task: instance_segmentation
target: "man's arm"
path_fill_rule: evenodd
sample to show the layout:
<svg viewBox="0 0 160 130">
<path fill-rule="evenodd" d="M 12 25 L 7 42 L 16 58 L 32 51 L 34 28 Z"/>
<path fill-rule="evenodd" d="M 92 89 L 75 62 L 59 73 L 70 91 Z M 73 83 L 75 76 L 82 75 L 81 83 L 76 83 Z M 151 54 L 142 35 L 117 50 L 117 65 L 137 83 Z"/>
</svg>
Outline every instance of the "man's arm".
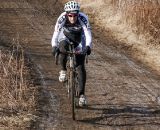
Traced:
<svg viewBox="0 0 160 130">
<path fill-rule="evenodd" d="M 56 23 L 54 31 L 51 42 L 52 47 L 55 47 L 56 46 L 57 48 L 58 44 L 58 37 L 62 27 L 63 27 L 64 24 L 66 20 L 65 15 L 67 13 L 63 12 L 58 18 Z"/>
<path fill-rule="evenodd" d="M 85 36 L 86 40 L 86 46 L 89 46 L 91 49 L 92 45 L 92 36 L 91 29 L 88 18 L 84 13 L 80 13 L 80 15 L 79 19 L 84 31 Z"/>
</svg>

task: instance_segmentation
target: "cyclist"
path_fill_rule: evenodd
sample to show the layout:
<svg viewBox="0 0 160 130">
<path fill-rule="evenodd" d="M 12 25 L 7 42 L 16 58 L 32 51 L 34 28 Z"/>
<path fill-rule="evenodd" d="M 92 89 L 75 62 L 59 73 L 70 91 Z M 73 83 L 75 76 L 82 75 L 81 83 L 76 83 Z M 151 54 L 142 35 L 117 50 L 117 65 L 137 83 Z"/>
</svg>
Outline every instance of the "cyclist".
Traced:
<svg viewBox="0 0 160 130">
<path fill-rule="evenodd" d="M 59 73 L 59 80 L 60 82 L 64 82 L 66 77 L 66 69 L 67 55 L 64 53 L 59 53 L 60 52 L 66 52 L 68 49 L 68 42 L 69 40 L 73 42 L 74 44 L 75 49 L 80 50 L 81 50 L 87 54 L 87 55 L 91 55 L 92 39 L 91 30 L 88 18 L 85 13 L 80 12 L 80 7 L 78 2 L 74 1 L 70 1 L 66 3 L 64 7 L 64 11 L 58 18 L 56 23 L 55 28 L 52 39 L 52 52 L 54 56 L 58 52 L 60 57 L 59 56 L 60 62 L 61 70 Z M 79 86 L 80 90 L 79 101 L 79 105 L 81 106 L 86 105 L 87 101 L 86 102 L 85 91 L 86 76 L 85 63 L 85 56 L 83 55 L 76 55 L 76 65 L 78 74 Z"/>
</svg>

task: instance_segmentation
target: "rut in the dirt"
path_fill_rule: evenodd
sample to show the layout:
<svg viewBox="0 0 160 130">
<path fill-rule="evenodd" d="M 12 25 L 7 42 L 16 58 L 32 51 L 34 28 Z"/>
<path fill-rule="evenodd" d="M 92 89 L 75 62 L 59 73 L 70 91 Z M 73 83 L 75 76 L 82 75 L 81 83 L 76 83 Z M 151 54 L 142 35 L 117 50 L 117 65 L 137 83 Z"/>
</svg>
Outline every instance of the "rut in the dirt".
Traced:
<svg viewBox="0 0 160 130">
<path fill-rule="evenodd" d="M 1 0 L 0 7 L 0 22 L 1 26 L 0 30 L 2 38 L 6 41 L 12 42 L 12 39 L 18 37 L 19 41 L 22 45 L 27 47 L 26 52 L 30 58 L 35 67 L 36 87 L 40 88 L 37 97 L 37 111 L 36 116 L 38 117 L 33 123 L 30 129 L 42 130 L 41 129 L 49 130 L 53 129 L 58 130 L 68 129 L 69 130 L 107 130 L 122 130 L 120 129 L 129 130 L 159 130 L 160 124 L 160 105 L 158 102 L 158 98 L 160 94 L 160 83 L 159 76 L 156 75 L 142 65 L 134 61 L 125 54 L 120 52 L 111 44 L 113 41 L 101 33 L 96 25 L 92 24 L 93 40 L 93 50 L 91 55 L 89 58 L 89 62 L 86 66 L 87 70 L 87 74 L 86 95 L 88 99 L 88 108 L 78 108 L 77 121 L 72 121 L 71 116 L 70 105 L 67 96 L 66 88 L 58 82 L 58 74 L 59 68 L 55 65 L 53 57 L 51 54 L 51 44 L 50 44 L 55 22 L 62 9 L 61 1 L 54 0 L 52 1 L 48 0 L 44 2 L 43 0 L 27 1 L 29 0 Z"/>
</svg>

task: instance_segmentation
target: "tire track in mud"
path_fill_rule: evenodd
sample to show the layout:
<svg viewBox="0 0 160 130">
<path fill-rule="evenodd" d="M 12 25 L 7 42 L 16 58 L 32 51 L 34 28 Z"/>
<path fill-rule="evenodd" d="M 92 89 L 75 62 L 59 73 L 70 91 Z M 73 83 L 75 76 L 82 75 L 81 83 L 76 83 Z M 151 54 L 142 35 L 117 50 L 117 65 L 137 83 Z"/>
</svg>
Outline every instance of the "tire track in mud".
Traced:
<svg viewBox="0 0 160 130">
<path fill-rule="evenodd" d="M 27 54 L 30 58 L 32 65 L 33 63 L 35 67 L 33 68 L 35 69 L 34 71 L 39 75 L 33 78 L 38 78 L 38 84 L 40 84 L 38 88 L 39 92 L 37 95 L 38 96 L 37 100 L 38 100 L 40 106 L 37 106 L 37 112 L 40 111 L 41 116 L 38 115 L 40 114 L 36 114 L 37 118 L 37 121 L 32 123 L 30 130 L 31 129 L 36 129 L 41 130 L 51 128 L 53 129 L 56 128 L 57 123 L 56 123 L 57 121 L 55 117 L 58 110 L 58 105 L 57 100 L 55 95 L 53 95 L 53 92 L 47 88 L 47 82 L 45 78 L 45 75 L 41 72 L 43 72 L 43 68 L 39 63 L 38 66 L 36 62 L 34 62 L 35 60 L 31 54 Z M 48 108 L 45 107 L 47 106 Z"/>
<path fill-rule="evenodd" d="M 18 32 L 20 42 L 27 47 L 27 52 L 33 63 L 34 63 L 37 74 L 35 78 L 39 92 L 37 95 L 37 115 L 38 117 L 31 128 L 39 130 L 43 129 L 48 130 L 53 129 L 61 130 L 65 129 L 72 130 L 86 129 L 93 130 L 119 130 L 123 129 L 144 130 L 159 130 L 160 122 L 160 106 L 157 101 L 157 98 L 160 93 L 160 82 L 159 77 L 155 75 L 150 71 L 145 69 L 144 67 L 120 52 L 110 45 L 107 44 L 112 41 L 96 29 L 100 29 L 96 25 L 92 25 L 93 29 L 93 52 L 89 59 L 89 64 L 86 65 L 87 71 L 87 75 L 86 94 L 88 98 L 88 107 L 78 109 L 77 120 L 76 122 L 71 120 L 71 116 L 70 109 L 65 109 L 70 107 L 67 96 L 66 89 L 58 81 L 58 70 L 56 65 L 54 65 L 53 58 L 51 55 L 51 50 L 50 41 L 54 24 L 59 14 L 59 10 L 56 10 L 54 16 L 44 12 L 42 5 L 33 5 L 30 1 L 24 0 L 6 1 L 2 0 L 0 6 L 0 15 L 3 19 L 1 19 L 0 23 L 2 26 L 1 31 L 5 34 L 4 38 L 13 40 L 10 37 L 16 38 Z"/>
<path fill-rule="evenodd" d="M 113 47 L 109 45 L 107 46 L 108 41 L 101 43 L 101 39 L 98 43 L 95 39 L 95 54 L 93 59 L 96 60 L 91 60 L 90 67 L 96 72 L 90 72 L 99 79 L 95 81 L 93 76 L 89 78 L 90 80 L 88 84 L 92 87 L 95 86 L 93 90 L 89 88 L 89 95 L 92 93 L 94 96 L 101 93 L 100 97 L 99 94 L 95 99 L 90 101 L 95 103 L 91 109 L 95 110 L 96 109 L 101 111 L 102 115 L 96 118 L 93 118 L 93 122 L 103 126 L 104 125 L 108 126 L 117 127 L 124 126 L 124 129 L 130 128 L 137 129 L 159 129 L 158 126 L 160 125 L 159 118 L 160 120 L 159 113 L 159 105 L 156 99 L 159 95 L 160 90 L 159 85 L 160 84 L 159 80 L 159 76 L 155 76 L 152 72 L 143 68 L 138 64 L 127 57 L 123 54 L 118 51 L 119 50 L 112 49 Z M 101 35 L 102 39 L 106 40 L 102 34 L 97 34 L 96 33 L 97 37 Z M 99 104 L 101 104 L 102 108 L 98 109 L 100 107 Z M 90 117 L 87 122 L 91 120 Z"/>
</svg>

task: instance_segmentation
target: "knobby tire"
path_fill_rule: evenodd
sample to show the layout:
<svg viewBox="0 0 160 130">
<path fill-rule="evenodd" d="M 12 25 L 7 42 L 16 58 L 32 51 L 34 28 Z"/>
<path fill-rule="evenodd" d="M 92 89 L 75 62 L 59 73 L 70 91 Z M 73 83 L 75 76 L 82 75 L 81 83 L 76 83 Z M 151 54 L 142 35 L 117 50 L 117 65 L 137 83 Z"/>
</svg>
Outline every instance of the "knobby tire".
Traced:
<svg viewBox="0 0 160 130">
<path fill-rule="evenodd" d="M 74 73 L 72 70 L 70 74 L 70 78 L 71 92 L 71 103 L 72 115 L 72 119 L 75 120 L 75 88 L 74 84 L 75 86 L 74 77 Z"/>
</svg>

